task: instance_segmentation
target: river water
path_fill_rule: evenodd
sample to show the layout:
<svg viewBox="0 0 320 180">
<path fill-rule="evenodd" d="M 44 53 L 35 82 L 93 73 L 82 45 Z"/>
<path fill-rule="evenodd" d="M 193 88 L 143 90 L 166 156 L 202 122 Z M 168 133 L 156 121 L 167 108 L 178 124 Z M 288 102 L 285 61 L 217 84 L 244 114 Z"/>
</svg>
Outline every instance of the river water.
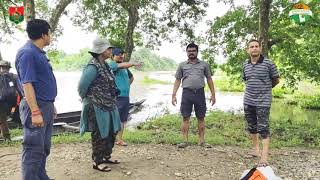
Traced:
<svg viewBox="0 0 320 180">
<path fill-rule="evenodd" d="M 181 97 L 181 87 L 177 94 L 178 105 L 174 107 L 171 103 L 171 97 L 173 85 L 162 85 L 158 84 L 150 85 L 146 85 L 142 83 L 144 77 L 148 76 L 149 78 L 172 82 L 174 81 L 174 72 L 134 72 L 135 80 L 131 88 L 131 102 L 135 102 L 144 99 L 146 99 L 139 111 L 133 114 L 130 119 L 129 126 L 135 127 L 140 123 L 152 118 L 161 116 L 170 113 L 179 113 L 179 109 Z M 55 103 L 58 113 L 68 112 L 81 110 L 81 103 L 77 91 L 77 86 L 81 73 L 82 72 L 55 72 L 58 86 L 58 95 Z M 320 117 L 320 111 L 309 110 L 305 110 L 295 106 L 285 104 L 279 100 L 274 100 L 272 105 L 271 114 L 271 119 L 288 120 L 296 121 L 300 122 L 319 123 Z M 235 113 L 243 113 L 243 93 L 225 92 L 218 92 L 216 94 L 216 103 L 213 107 L 209 103 L 209 93 L 206 94 L 208 111 L 220 110 L 223 111 L 231 111 Z"/>
</svg>

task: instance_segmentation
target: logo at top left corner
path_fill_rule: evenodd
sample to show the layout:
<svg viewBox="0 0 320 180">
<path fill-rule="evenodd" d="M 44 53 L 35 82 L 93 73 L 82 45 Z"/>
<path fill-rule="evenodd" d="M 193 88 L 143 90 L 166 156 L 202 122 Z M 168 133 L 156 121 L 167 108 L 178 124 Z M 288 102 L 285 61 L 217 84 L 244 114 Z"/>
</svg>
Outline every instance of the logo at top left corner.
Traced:
<svg viewBox="0 0 320 180">
<path fill-rule="evenodd" d="M 9 8 L 9 17 L 10 21 L 15 22 L 13 23 L 18 24 L 24 21 L 24 8 L 23 6 L 17 7 L 19 6 L 12 7 L 14 6 L 10 7 Z"/>
</svg>

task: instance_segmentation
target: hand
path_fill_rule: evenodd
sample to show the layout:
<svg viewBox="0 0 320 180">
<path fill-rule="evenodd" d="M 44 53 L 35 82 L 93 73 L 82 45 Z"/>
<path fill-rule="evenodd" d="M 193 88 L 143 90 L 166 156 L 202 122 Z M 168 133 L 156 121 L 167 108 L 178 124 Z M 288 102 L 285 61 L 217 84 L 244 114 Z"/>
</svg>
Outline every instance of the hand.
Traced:
<svg viewBox="0 0 320 180">
<path fill-rule="evenodd" d="M 172 95 L 172 105 L 175 106 L 176 106 L 177 102 L 176 95 Z"/>
<path fill-rule="evenodd" d="M 43 127 L 44 126 L 44 122 L 43 118 L 41 114 L 34 116 L 32 116 L 32 125 L 36 127 Z"/>
<path fill-rule="evenodd" d="M 216 102 L 215 96 L 211 96 L 210 100 L 212 107 Z"/>
<path fill-rule="evenodd" d="M 143 64 L 142 62 L 134 62 L 133 65 L 137 70 L 140 70 L 142 68 Z"/>
<path fill-rule="evenodd" d="M 57 110 L 55 106 L 54 107 L 54 119 L 58 118 L 57 117 Z"/>
</svg>

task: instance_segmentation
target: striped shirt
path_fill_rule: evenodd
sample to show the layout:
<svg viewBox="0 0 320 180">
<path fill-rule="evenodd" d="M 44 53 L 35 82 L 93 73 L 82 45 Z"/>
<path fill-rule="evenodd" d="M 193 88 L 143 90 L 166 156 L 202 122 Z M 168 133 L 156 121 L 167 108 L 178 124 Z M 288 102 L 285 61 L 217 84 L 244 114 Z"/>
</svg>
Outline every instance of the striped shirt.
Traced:
<svg viewBox="0 0 320 180">
<path fill-rule="evenodd" d="M 266 107 L 270 107 L 271 106 L 272 98 L 272 80 L 279 78 L 279 74 L 276 66 L 272 61 L 261 56 L 256 64 L 252 64 L 250 60 L 247 60 L 243 65 L 243 80 L 244 78 L 246 84 L 246 88 L 244 98 L 244 104 L 246 105 Z"/>
</svg>

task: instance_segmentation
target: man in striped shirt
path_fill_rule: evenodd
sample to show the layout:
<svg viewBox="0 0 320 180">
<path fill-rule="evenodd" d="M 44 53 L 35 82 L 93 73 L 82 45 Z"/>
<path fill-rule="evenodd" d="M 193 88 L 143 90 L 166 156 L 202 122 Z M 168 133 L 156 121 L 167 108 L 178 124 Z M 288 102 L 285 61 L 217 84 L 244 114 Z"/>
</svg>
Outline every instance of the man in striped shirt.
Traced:
<svg viewBox="0 0 320 180">
<path fill-rule="evenodd" d="M 247 52 L 250 56 L 250 59 L 246 61 L 243 65 L 243 77 L 246 84 L 246 88 L 244 98 L 244 106 L 245 118 L 246 118 L 248 127 L 247 128 L 251 136 L 254 148 L 254 156 L 261 156 L 258 166 L 268 166 L 267 160 L 269 148 L 270 139 L 269 120 L 270 109 L 272 100 L 272 88 L 276 86 L 279 82 L 279 74 L 276 65 L 270 60 L 262 56 L 262 48 L 260 42 L 256 40 L 250 40 L 247 48 Z M 260 155 L 259 140 L 259 135 L 261 136 L 262 140 L 263 149 Z"/>
</svg>

